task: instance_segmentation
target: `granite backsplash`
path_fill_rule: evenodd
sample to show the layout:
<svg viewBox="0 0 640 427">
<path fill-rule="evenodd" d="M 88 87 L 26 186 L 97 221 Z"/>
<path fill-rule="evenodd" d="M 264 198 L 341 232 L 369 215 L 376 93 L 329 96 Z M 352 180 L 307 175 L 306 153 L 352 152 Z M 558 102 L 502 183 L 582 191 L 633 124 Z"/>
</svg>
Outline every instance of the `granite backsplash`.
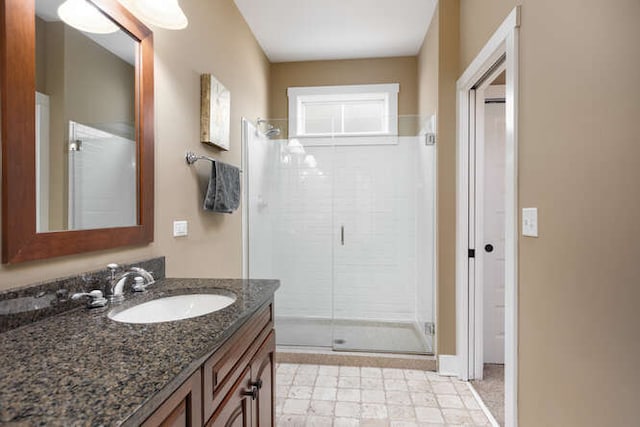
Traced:
<svg viewBox="0 0 640 427">
<path fill-rule="evenodd" d="M 0 292 L 0 333 L 64 312 L 86 305 L 86 300 L 72 300 L 71 295 L 78 292 L 87 292 L 97 289 L 104 291 L 109 277 L 109 272 L 107 268 L 99 270 L 86 272 L 71 276 L 38 283 L 25 287 Z M 141 267 L 152 273 L 156 280 L 161 280 L 165 278 L 165 257 L 157 257 L 152 259 L 126 264 L 119 265 L 125 269 L 134 266 Z"/>
</svg>

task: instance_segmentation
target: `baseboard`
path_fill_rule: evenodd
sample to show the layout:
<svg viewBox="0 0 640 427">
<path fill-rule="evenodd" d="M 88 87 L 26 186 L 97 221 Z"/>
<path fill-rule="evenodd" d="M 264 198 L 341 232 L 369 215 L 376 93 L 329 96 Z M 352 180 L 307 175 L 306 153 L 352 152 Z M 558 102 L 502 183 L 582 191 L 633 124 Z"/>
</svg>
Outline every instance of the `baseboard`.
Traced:
<svg viewBox="0 0 640 427">
<path fill-rule="evenodd" d="M 458 359 L 456 355 L 438 355 L 438 373 L 443 376 L 458 376 L 459 372 Z"/>
</svg>

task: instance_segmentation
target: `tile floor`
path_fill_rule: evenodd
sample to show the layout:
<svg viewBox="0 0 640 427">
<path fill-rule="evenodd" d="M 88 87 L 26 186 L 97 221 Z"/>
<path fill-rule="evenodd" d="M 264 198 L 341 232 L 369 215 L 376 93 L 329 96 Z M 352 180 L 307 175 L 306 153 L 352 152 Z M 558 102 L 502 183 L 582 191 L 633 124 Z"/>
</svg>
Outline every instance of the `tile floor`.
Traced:
<svg viewBox="0 0 640 427">
<path fill-rule="evenodd" d="M 452 425 L 485 426 L 490 424 L 470 390 L 467 383 L 445 377 L 440 377 L 436 373 L 417 370 L 324 365 L 288 364 L 277 364 L 276 395 L 276 423 L 277 427 L 296 426 L 398 426 L 445 426 Z"/>
</svg>

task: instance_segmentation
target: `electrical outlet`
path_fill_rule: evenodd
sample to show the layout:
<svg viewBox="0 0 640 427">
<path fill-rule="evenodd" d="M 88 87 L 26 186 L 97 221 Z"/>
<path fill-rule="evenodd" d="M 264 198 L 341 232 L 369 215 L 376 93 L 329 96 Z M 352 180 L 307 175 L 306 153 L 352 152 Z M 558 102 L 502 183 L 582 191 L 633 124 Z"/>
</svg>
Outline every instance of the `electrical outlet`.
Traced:
<svg viewBox="0 0 640 427">
<path fill-rule="evenodd" d="M 534 237 L 538 237 L 538 215 L 537 208 L 523 208 L 522 213 L 522 232 L 523 236 Z"/>
<path fill-rule="evenodd" d="M 185 219 L 181 221 L 174 221 L 173 224 L 173 236 L 176 237 L 180 237 L 187 236 L 188 234 L 188 223 Z"/>
</svg>

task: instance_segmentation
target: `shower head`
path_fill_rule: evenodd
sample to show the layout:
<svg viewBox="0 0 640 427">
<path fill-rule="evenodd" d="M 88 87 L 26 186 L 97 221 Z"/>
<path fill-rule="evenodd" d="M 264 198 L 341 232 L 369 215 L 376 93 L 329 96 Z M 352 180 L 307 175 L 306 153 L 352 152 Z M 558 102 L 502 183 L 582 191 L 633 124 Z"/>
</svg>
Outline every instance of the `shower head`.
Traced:
<svg viewBox="0 0 640 427">
<path fill-rule="evenodd" d="M 281 131 L 280 128 L 278 128 L 270 124 L 269 125 L 266 119 L 264 119 L 258 118 L 256 122 L 258 130 L 266 137 L 269 138 L 280 135 Z M 263 130 L 260 129 L 265 129 Z"/>
</svg>

